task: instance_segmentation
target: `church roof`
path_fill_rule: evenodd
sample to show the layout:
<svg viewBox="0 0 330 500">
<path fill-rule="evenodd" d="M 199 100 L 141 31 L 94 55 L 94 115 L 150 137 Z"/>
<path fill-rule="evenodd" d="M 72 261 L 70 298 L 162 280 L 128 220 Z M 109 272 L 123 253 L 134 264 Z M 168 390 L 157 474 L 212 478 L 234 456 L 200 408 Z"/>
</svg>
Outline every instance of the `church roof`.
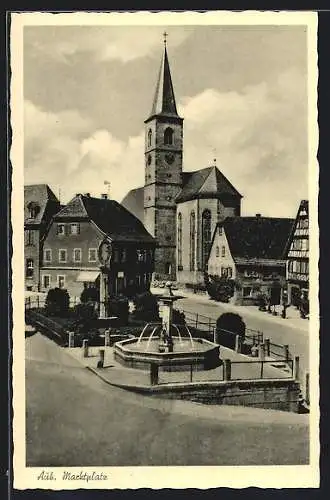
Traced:
<svg viewBox="0 0 330 500">
<path fill-rule="evenodd" d="M 33 225 L 40 224 L 44 221 L 47 222 L 53 214 L 55 212 L 60 209 L 60 203 L 59 201 L 51 189 L 47 184 L 24 185 L 24 218 L 25 224 Z M 35 216 L 32 220 L 30 217 L 30 212 L 31 208 L 35 208 Z"/>
<path fill-rule="evenodd" d="M 160 68 L 157 81 L 152 107 L 150 118 L 156 115 L 160 115 L 173 116 L 178 117 L 174 92 L 166 46 L 165 46 Z"/>
<path fill-rule="evenodd" d="M 109 236 L 111 240 L 115 241 L 155 243 L 155 239 L 147 232 L 142 222 L 129 211 L 116 201 L 114 200 L 95 198 L 88 195 L 77 194 L 54 218 L 56 221 L 70 219 L 85 219 L 93 221 L 102 232 Z"/>
<path fill-rule="evenodd" d="M 121 202 L 121 205 L 132 213 L 142 222 L 144 218 L 144 187 L 140 187 L 135 189 L 130 190 Z"/>
<path fill-rule="evenodd" d="M 285 259 L 285 252 L 286 244 L 290 234 L 294 219 L 286 218 L 277 218 L 257 216 L 253 217 L 228 217 L 223 222 L 218 223 L 217 227 L 223 226 L 232 256 L 238 264 L 243 259 L 268 259 L 281 260 Z"/>
<path fill-rule="evenodd" d="M 225 198 L 228 196 L 242 198 L 242 196 L 233 186 L 229 181 L 220 171 L 216 166 L 209 167 L 192 172 L 183 173 L 183 187 L 176 199 L 177 203 L 199 198 Z"/>
</svg>

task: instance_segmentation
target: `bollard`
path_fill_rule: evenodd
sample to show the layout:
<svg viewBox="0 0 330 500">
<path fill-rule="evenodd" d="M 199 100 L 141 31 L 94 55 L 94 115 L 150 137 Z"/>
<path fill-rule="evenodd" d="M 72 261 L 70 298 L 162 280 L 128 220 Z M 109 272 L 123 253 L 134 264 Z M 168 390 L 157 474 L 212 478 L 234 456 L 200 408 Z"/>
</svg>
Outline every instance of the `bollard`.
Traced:
<svg viewBox="0 0 330 500">
<path fill-rule="evenodd" d="M 85 339 L 83 341 L 83 356 L 84 358 L 88 357 L 88 341 L 89 340 Z"/>
<path fill-rule="evenodd" d="M 110 330 L 108 329 L 106 330 L 105 331 L 105 345 L 106 347 L 110 347 Z"/>
<path fill-rule="evenodd" d="M 294 378 L 297 382 L 299 379 L 299 370 L 300 372 L 299 367 L 300 369 L 299 364 L 299 356 L 296 356 L 294 362 Z"/>
<path fill-rule="evenodd" d="M 224 359 L 223 361 L 224 379 L 226 381 L 230 381 L 231 379 L 231 361 L 228 359 Z"/>
<path fill-rule="evenodd" d="M 268 338 L 264 340 L 265 348 L 265 355 L 268 357 L 270 357 L 270 339 Z"/>
<path fill-rule="evenodd" d="M 240 335 L 236 335 L 235 338 L 235 350 L 237 353 L 241 353 L 242 343 L 242 341 Z"/>
<path fill-rule="evenodd" d="M 151 363 L 150 366 L 150 381 L 151 385 L 157 385 L 158 383 L 158 365 L 155 363 Z"/>
<path fill-rule="evenodd" d="M 265 344 L 263 343 L 262 342 L 259 346 L 259 359 L 262 361 L 266 360 L 265 359 Z"/>
<path fill-rule="evenodd" d="M 69 333 L 69 348 L 73 348 L 74 346 L 74 333 L 75 332 L 71 331 Z"/>
<path fill-rule="evenodd" d="M 104 363 L 105 351 L 104 349 L 100 349 L 99 352 L 99 360 L 97 364 L 98 369 L 99 368 L 103 368 L 104 367 Z"/>
<path fill-rule="evenodd" d="M 306 372 L 305 381 L 305 400 L 307 405 L 309 406 L 310 404 L 310 376 L 309 372 Z"/>
<path fill-rule="evenodd" d="M 289 361 L 289 347 L 288 345 L 284 345 L 283 347 L 284 351 L 284 356 L 286 361 Z"/>
</svg>

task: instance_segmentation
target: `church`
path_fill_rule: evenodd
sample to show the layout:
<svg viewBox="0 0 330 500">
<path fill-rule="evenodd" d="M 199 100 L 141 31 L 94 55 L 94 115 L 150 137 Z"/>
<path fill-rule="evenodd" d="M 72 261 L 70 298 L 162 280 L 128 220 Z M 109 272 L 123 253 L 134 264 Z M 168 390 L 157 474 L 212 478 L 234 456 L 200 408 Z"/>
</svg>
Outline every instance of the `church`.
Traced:
<svg viewBox="0 0 330 500">
<path fill-rule="evenodd" d="M 145 121 L 145 181 L 144 186 L 131 190 L 122 201 L 122 205 L 142 221 L 150 234 L 157 239 L 154 280 L 175 280 L 181 284 L 193 284 L 202 283 L 207 264 L 213 234 L 218 222 L 229 216 L 240 216 L 242 196 L 216 166 L 216 160 L 212 165 L 193 171 L 183 172 L 183 118 L 178 115 L 165 38 L 163 54 L 151 110 Z"/>
</svg>

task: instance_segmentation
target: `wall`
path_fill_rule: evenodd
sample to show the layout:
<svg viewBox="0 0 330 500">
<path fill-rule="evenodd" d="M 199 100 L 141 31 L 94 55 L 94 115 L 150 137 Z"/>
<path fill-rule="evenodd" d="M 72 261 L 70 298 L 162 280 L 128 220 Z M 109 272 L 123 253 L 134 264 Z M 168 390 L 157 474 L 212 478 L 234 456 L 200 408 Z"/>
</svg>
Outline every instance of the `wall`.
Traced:
<svg viewBox="0 0 330 500">
<path fill-rule="evenodd" d="M 40 235 L 39 237 L 40 232 L 39 228 L 34 228 L 32 227 L 24 230 L 25 236 L 24 259 L 24 264 L 25 288 L 28 289 L 28 288 L 32 291 L 39 291 L 40 269 Z M 33 259 L 34 267 L 33 277 L 29 278 L 26 277 L 26 262 L 29 258 Z M 27 246 L 27 231 L 33 231 L 33 244 Z"/>
<path fill-rule="evenodd" d="M 224 230 L 222 227 L 216 229 L 216 233 L 214 235 L 213 243 L 211 249 L 208 264 L 208 274 L 213 275 L 221 276 L 221 267 L 227 268 L 230 267 L 232 268 L 232 278 L 235 279 L 236 277 L 236 268 L 235 263 L 232 257 L 226 235 Z M 225 257 L 222 257 L 222 247 L 225 247 Z M 217 246 L 219 249 L 219 256 L 217 256 Z M 223 232 L 220 235 L 220 230 Z"/>
<path fill-rule="evenodd" d="M 298 412 L 298 406 L 300 390 L 299 383 L 292 380 L 275 379 L 277 380 L 232 381 L 224 382 L 198 383 L 182 384 L 176 386 L 169 384 L 165 386 L 156 386 L 148 392 L 156 394 L 159 397 L 164 397 L 168 399 L 173 399 L 188 400 L 205 404 L 217 404 L 245 406 L 259 408 Z"/>
</svg>

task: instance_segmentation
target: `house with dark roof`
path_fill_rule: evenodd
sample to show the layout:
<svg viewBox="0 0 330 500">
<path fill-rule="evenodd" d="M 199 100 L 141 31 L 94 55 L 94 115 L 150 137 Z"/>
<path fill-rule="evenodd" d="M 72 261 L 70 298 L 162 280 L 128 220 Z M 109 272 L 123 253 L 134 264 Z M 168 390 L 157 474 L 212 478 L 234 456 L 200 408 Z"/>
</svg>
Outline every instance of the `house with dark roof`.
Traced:
<svg viewBox="0 0 330 500">
<path fill-rule="evenodd" d="M 39 291 L 40 287 L 40 265 L 41 263 L 40 256 L 42 252 L 42 245 L 43 239 L 47 231 L 53 215 L 60 210 L 60 202 L 48 185 L 44 184 L 24 185 L 24 248 L 25 270 L 25 289 L 29 291 Z"/>
<path fill-rule="evenodd" d="M 203 282 L 203 275 L 207 262 L 212 236 L 217 223 L 227 216 L 239 216 L 241 208 L 241 195 L 217 167 L 215 160 L 213 165 L 195 171 L 183 172 L 183 118 L 178 115 L 166 44 L 165 45 L 150 114 L 145 121 L 145 186 L 131 190 L 122 201 L 122 205 L 133 213 L 143 222 L 149 233 L 157 239 L 157 247 L 155 253 L 155 269 L 154 278 L 158 280 L 176 280 L 182 284 Z"/>
<path fill-rule="evenodd" d="M 152 274 L 154 267 L 154 252 L 156 241 L 147 231 L 141 221 L 116 201 L 107 199 L 106 194 L 99 198 L 94 198 L 87 194 L 78 194 L 53 217 L 52 223 L 44 241 L 41 274 L 42 291 L 55 287 L 66 288 L 71 296 L 79 297 L 85 286 L 100 288 L 100 274 L 104 274 L 107 279 L 107 296 L 124 293 L 129 296 L 136 291 L 144 291 L 149 289 Z M 104 253 L 104 246 L 107 254 L 105 260 Z M 99 251 L 102 243 L 103 251 Z"/>
<path fill-rule="evenodd" d="M 292 305 L 299 306 L 301 298 L 308 300 L 309 292 L 309 205 L 308 200 L 302 200 L 300 203 L 297 214 L 287 246 L 286 250 L 287 266 L 288 300 Z"/>
<path fill-rule="evenodd" d="M 282 218 L 262 217 L 259 213 L 255 217 L 229 217 L 217 224 L 213 237 L 208 262 L 208 274 L 233 279 L 235 283 L 235 293 L 232 301 L 237 304 L 247 305 L 255 303 L 258 295 L 262 293 L 272 296 L 272 304 L 280 303 L 281 291 L 286 285 L 286 257 L 285 253 L 288 240 L 292 230 L 294 219 Z"/>
</svg>

